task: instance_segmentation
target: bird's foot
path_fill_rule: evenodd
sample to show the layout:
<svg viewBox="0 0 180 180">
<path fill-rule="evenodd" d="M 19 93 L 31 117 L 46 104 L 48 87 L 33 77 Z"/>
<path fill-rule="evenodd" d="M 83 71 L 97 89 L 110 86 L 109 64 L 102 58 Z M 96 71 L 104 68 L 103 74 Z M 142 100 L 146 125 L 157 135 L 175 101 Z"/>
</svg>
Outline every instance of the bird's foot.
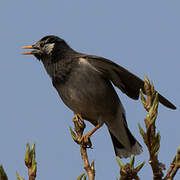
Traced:
<svg viewBox="0 0 180 180">
<path fill-rule="evenodd" d="M 75 128 L 76 132 L 76 135 L 72 129 L 69 130 L 71 130 L 71 134 L 74 141 L 79 145 L 85 148 L 92 148 L 92 144 L 90 138 L 91 137 L 87 134 L 83 136 L 82 135 L 78 135 L 79 131 L 78 129 L 78 132 Z"/>
<path fill-rule="evenodd" d="M 80 127 L 79 128 L 83 129 L 83 131 L 86 127 L 86 126 L 83 119 L 80 114 L 75 114 L 74 118 L 73 116 L 72 122 L 74 122 L 76 127 L 76 124 Z"/>
<path fill-rule="evenodd" d="M 72 120 L 74 123 L 76 135 L 71 129 L 71 133 L 75 142 L 80 145 L 86 148 L 91 148 L 92 146 L 91 140 L 90 139 L 91 135 L 93 135 L 103 124 L 104 123 L 99 123 L 95 128 L 85 135 L 83 137 L 83 133 L 86 126 L 83 119 L 80 114 L 75 114 L 75 116 Z"/>
<path fill-rule="evenodd" d="M 80 114 L 75 114 L 75 116 L 72 120 L 74 123 L 76 135 L 74 134 L 75 135 L 74 138 L 73 138 L 76 143 L 86 148 L 91 148 L 92 146 L 91 140 L 90 139 L 90 135 L 89 133 L 85 135 L 83 135 L 84 130 L 86 126 L 83 119 Z"/>
<path fill-rule="evenodd" d="M 78 140 L 78 142 L 77 143 L 86 148 L 92 148 L 92 144 L 90 138 L 91 137 L 87 134 L 83 136 Z"/>
</svg>

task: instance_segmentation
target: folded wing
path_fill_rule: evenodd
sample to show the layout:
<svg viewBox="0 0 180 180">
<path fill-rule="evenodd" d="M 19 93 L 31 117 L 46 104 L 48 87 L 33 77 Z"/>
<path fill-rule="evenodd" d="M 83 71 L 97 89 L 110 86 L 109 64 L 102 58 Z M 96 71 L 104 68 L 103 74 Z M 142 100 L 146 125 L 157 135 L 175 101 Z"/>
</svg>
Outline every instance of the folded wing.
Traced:
<svg viewBox="0 0 180 180">
<path fill-rule="evenodd" d="M 144 91 L 144 81 L 124 68 L 109 60 L 101 57 L 89 55 L 79 55 L 83 58 L 86 58 L 90 64 L 96 68 L 99 71 L 107 78 L 117 87 L 124 93 L 129 97 L 136 100 L 139 98 L 139 92 L 140 88 Z M 159 101 L 165 106 L 172 109 L 176 109 L 176 108 L 171 102 L 161 95 L 159 93 Z"/>
</svg>

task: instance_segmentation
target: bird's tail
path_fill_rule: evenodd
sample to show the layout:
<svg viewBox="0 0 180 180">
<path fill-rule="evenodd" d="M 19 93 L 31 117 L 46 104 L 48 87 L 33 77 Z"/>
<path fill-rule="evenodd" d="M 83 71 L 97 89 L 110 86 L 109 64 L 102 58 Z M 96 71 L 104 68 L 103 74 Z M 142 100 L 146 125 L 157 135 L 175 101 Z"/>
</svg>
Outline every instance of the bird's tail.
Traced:
<svg viewBox="0 0 180 180">
<path fill-rule="evenodd" d="M 116 156 L 118 156 L 120 158 L 127 158 L 131 156 L 132 155 L 137 155 L 141 153 L 142 151 L 142 147 L 139 143 L 134 137 L 131 133 L 127 127 L 129 133 L 128 138 L 129 136 L 130 145 L 130 147 L 131 145 L 130 150 L 121 144 L 121 142 L 109 131 L 112 141 L 114 148 L 114 149 Z"/>
<path fill-rule="evenodd" d="M 142 147 L 138 141 L 137 141 L 128 128 L 128 126 L 125 118 L 125 114 L 121 112 L 120 112 L 118 116 L 114 120 L 110 121 L 107 122 L 110 122 L 105 124 L 108 126 L 108 127 L 112 141 L 114 148 L 116 156 L 118 156 L 121 158 L 126 158 L 131 156 L 132 155 L 137 155 L 141 153 L 142 151 Z"/>
</svg>

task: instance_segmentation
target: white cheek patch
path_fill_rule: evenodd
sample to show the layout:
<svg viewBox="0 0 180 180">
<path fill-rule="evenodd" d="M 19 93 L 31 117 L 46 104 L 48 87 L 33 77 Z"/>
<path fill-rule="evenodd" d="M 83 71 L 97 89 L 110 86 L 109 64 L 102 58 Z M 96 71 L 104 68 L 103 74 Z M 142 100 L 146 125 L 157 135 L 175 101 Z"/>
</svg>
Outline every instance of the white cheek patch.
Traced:
<svg viewBox="0 0 180 180">
<path fill-rule="evenodd" d="M 52 44 L 47 44 L 46 47 L 46 52 L 47 54 L 51 54 L 54 48 L 55 44 L 56 43 L 50 43 Z"/>
</svg>

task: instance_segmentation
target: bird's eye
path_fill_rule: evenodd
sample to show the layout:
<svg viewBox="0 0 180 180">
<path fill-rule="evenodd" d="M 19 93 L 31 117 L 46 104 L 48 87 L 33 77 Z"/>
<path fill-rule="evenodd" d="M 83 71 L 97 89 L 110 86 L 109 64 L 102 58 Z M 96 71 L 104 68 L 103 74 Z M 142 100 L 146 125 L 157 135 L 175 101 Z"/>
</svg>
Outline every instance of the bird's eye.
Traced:
<svg viewBox="0 0 180 180">
<path fill-rule="evenodd" d="M 43 47 L 45 43 L 41 42 L 43 43 L 40 43 L 40 47 Z"/>
</svg>

